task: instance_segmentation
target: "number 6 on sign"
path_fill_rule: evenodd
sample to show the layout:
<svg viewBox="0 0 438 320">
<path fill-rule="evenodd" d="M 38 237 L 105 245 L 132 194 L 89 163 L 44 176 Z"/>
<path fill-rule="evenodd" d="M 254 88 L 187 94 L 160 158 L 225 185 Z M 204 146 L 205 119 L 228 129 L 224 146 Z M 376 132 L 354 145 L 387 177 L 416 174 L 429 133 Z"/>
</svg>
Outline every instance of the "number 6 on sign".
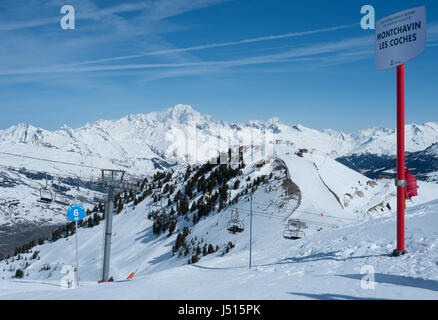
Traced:
<svg viewBox="0 0 438 320">
<path fill-rule="evenodd" d="M 67 210 L 67 217 L 70 221 L 77 222 L 81 220 L 85 217 L 85 210 L 81 205 L 77 204 L 72 204 Z"/>
<path fill-rule="evenodd" d="M 71 221 L 75 222 L 76 232 L 76 256 L 77 276 L 77 285 L 79 288 L 79 273 L 78 252 L 78 229 L 77 222 L 82 220 L 85 216 L 85 210 L 81 205 L 77 204 L 72 204 L 67 210 L 67 218 Z"/>
</svg>

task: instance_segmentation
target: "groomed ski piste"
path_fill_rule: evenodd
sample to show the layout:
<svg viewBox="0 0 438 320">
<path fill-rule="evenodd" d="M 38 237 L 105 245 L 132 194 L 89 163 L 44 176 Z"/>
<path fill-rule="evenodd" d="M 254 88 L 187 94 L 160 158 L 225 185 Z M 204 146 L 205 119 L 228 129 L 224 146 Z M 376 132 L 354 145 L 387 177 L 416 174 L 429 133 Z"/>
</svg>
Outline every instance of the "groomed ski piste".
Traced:
<svg viewBox="0 0 438 320">
<path fill-rule="evenodd" d="M 114 215 L 110 273 L 115 282 L 100 283 L 103 231 L 104 223 L 92 228 L 80 228 L 78 232 L 80 287 L 67 289 L 62 284 L 62 267 L 68 265 L 75 266 L 75 235 L 37 246 L 19 260 L 0 262 L 0 299 L 434 299 L 438 298 L 438 185 L 419 181 L 419 196 L 407 203 L 406 222 L 406 248 L 409 254 L 395 258 L 390 255 L 396 244 L 395 189 L 393 180 L 372 180 L 346 167 L 316 150 L 299 150 L 287 145 L 277 145 L 273 157 L 263 158 L 256 153 L 255 157 L 247 150 L 244 156 L 245 166 L 240 188 L 231 191 L 232 198 L 244 189 L 247 179 L 273 173 L 273 179 L 256 190 L 253 195 L 252 238 L 252 268 L 249 268 L 250 205 L 249 194 L 241 196 L 237 204 L 229 205 L 219 212 L 211 213 L 194 225 L 183 219 L 178 220 L 177 230 L 169 238 L 166 232 L 156 236 L 152 231 L 153 222 L 145 217 L 153 200 L 151 195 L 134 207 L 133 203 L 126 205 L 122 213 Z M 218 246 L 219 250 L 204 256 L 196 263 L 187 264 L 190 257 L 171 255 L 177 234 L 187 225 L 191 231 L 187 238 Z M 294 241 L 282 237 L 289 218 L 298 219 L 306 224 L 305 237 Z M 231 214 L 237 208 L 245 230 L 236 234 L 229 233 L 226 227 Z M 14 270 L 27 263 L 23 279 L 16 279 Z M 235 246 L 225 253 L 225 247 L 230 241 Z M 34 251 L 39 251 L 39 260 L 31 258 Z M 255 165 L 265 159 L 265 165 L 259 168 Z M 135 275 L 131 280 L 125 280 L 133 271 Z M 362 279 L 375 279 L 373 283 Z"/>
</svg>

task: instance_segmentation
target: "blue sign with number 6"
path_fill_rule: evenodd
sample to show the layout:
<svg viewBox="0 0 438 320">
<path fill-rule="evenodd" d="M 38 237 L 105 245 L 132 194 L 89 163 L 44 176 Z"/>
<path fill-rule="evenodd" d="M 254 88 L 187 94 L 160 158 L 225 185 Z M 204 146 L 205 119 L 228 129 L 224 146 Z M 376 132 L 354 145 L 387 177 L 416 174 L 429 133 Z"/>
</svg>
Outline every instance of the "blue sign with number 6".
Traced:
<svg viewBox="0 0 438 320">
<path fill-rule="evenodd" d="M 72 204 L 67 210 L 67 218 L 72 221 L 75 222 L 77 222 L 81 220 L 85 217 L 85 210 L 81 205 L 77 204 Z"/>
</svg>

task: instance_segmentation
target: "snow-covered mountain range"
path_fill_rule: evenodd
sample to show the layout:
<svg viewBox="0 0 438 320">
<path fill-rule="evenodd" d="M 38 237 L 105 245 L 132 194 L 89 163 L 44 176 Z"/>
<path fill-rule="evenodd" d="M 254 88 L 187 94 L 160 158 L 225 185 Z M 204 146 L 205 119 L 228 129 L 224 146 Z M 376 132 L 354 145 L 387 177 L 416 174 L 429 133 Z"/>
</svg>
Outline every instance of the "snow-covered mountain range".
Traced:
<svg viewBox="0 0 438 320">
<path fill-rule="evenodd" d="M 27 124 L 18 124 L 0 132 L 0 151 L 59 160 L 103 168 L 118 168 L 133 172 L 141 173 L 184 161 L 206 161 L 216 153 L 218 149 L 222 151 L 244 144 L 250 144 L 251 136 L 255 139 L 262 137 L 266 141 L 292 144 L 298 148 L 316 149 L 335 158 L 352 154 L 361 154 L 368 153 L 380 155 L 393 155 L 396 150 L 396 133 L 395 129 L 377 128 L 362 130 L 354 134 L 349 134 L 331 129 L 321 131 L 298 125 L 287 124 L 276 118 L 265 121 L 251 121 L 245 124 L 231 123 L 214 120 L 210 116 L 201 114 L 188 105 L 177 105 L 164 111 L 145 114 L 130 115 L 118 120 L 100 120 L 77 129 L 73 129 L 65 125 L 56 131 L 50 131 Z M 406 125 L 406 150 L 412 152 L 422 151 L 438 141 L 438 122 L 429 122 L 421 125 L 413 124 Z M 51 171 L 55 170 L 70 173 L 90 175 L 90 170 L 54 165 L 27 159 L 22 159 L 0 154 L 0 165 L 20 167 L 43 171 Z"/>
<path fill-rule="evenodd" d="M 388 155 L 379 155 L 367 153 L 368 154 L 353 154 L 337 158 L 338 161 L 347 166 L 373 179 L 383 176 L 388 177 L 394 177 L 396 172 L 396 155 L 386 154 Z M 436 143 L 421 151 L 413 152 L 406 152 L 405 157 L 406 165 L 416 178 L 422 180 L 432 182 L 438 181 L 438 143 Z"/>
<path fill-rule="evenodd" d="M 289 125 L 276 118 L 265 121 L 251 121 L 245 124 L 229 123 L 215 120 L 207 115 L 203 115 L 186 105 L 177 105 L 164 111 L 128 116 L 118 120 L 101 120 L 74 130 L 64 125 L 60 130 L 52 132 L 23 123 L 0 131 L 0 230 L 3 234 L 0 243 L 9 240 L 5 238 L 22 231 L 24 227 L 56 226 L 65 222 L 64 207 L 55 205 L 47 208 L 37 202 L 42 188 L 47 184 L 55 189 L 57 198 L 79 199 L 90 208 L 105 196 L 84 182 L 99 175 L 99 168 L 123 169 L 139 177 L 153 174 L 154 170 L 172 166 L 176 169 L 186 161 L 202 163 L 218 156 L 217 152 L 252 144 L 265 146 L 254 151 L 259 158 L 283 158 L 279 155 L 289 156 L 304 148 L 322 155 L 324 161 L 335 159 L 372 179 L 395 168 L 394 154 L 396 138 L 394 130 L 379 128 L 364 130 L 352 135 L 333 130 L 320 131 L 299 125 Z M 406 125 L 407 151 L 412 151 L 407 157 L 408 164 L 416 176 L 425 181 L 438 181 L 438 163 L 437 148 L 438 134 L 438 123 L 431 122 L 421 125 Z M 39 158 L 83 165 L 88 167 L 78 167 L 57 163 L 35 160 Z M 316 189 L 315 184 L 302 181 L 304 188 Z M 314 168 L 310 166 L 303 171 L 305 179 Z M 31 158 L 14 157 L 10 154 L 24 155 Z"/>
</svg>

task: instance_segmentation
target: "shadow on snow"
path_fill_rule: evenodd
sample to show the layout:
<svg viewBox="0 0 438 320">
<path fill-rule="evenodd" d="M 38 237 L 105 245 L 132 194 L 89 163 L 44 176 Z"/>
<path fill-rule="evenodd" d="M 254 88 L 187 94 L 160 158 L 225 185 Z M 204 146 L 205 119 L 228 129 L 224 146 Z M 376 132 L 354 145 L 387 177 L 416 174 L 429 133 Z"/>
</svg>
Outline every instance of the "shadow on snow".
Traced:
<svg viewBox="0 0 438 320">
<path fill-rule="evenodd" d="M 391 274 L 375 273 L 374 275 L 375 277 L 374 282 L 379 283 L 393 284 L 394 285 L 410 287 L 424 289 L 434 291 L 438 291 L 438 281 L 420 278 L 416 278 L 408 276 L 396 275 Z M 339 276 L 352 279 L 361 280 L 365 276 L 362 274 L 347 274 L 345 275 L 341 275 Z"/>
<path fill-rule="evenodd" d="M 293 292 L 288 292 L 288 294 L 305 297 L 320 300 L 387 300 L 385 299 L 376 298 L 368 297 L 358 297 L 339 294 L 328 293 L 318 294 L 305 293 Z"/>
</svg>

